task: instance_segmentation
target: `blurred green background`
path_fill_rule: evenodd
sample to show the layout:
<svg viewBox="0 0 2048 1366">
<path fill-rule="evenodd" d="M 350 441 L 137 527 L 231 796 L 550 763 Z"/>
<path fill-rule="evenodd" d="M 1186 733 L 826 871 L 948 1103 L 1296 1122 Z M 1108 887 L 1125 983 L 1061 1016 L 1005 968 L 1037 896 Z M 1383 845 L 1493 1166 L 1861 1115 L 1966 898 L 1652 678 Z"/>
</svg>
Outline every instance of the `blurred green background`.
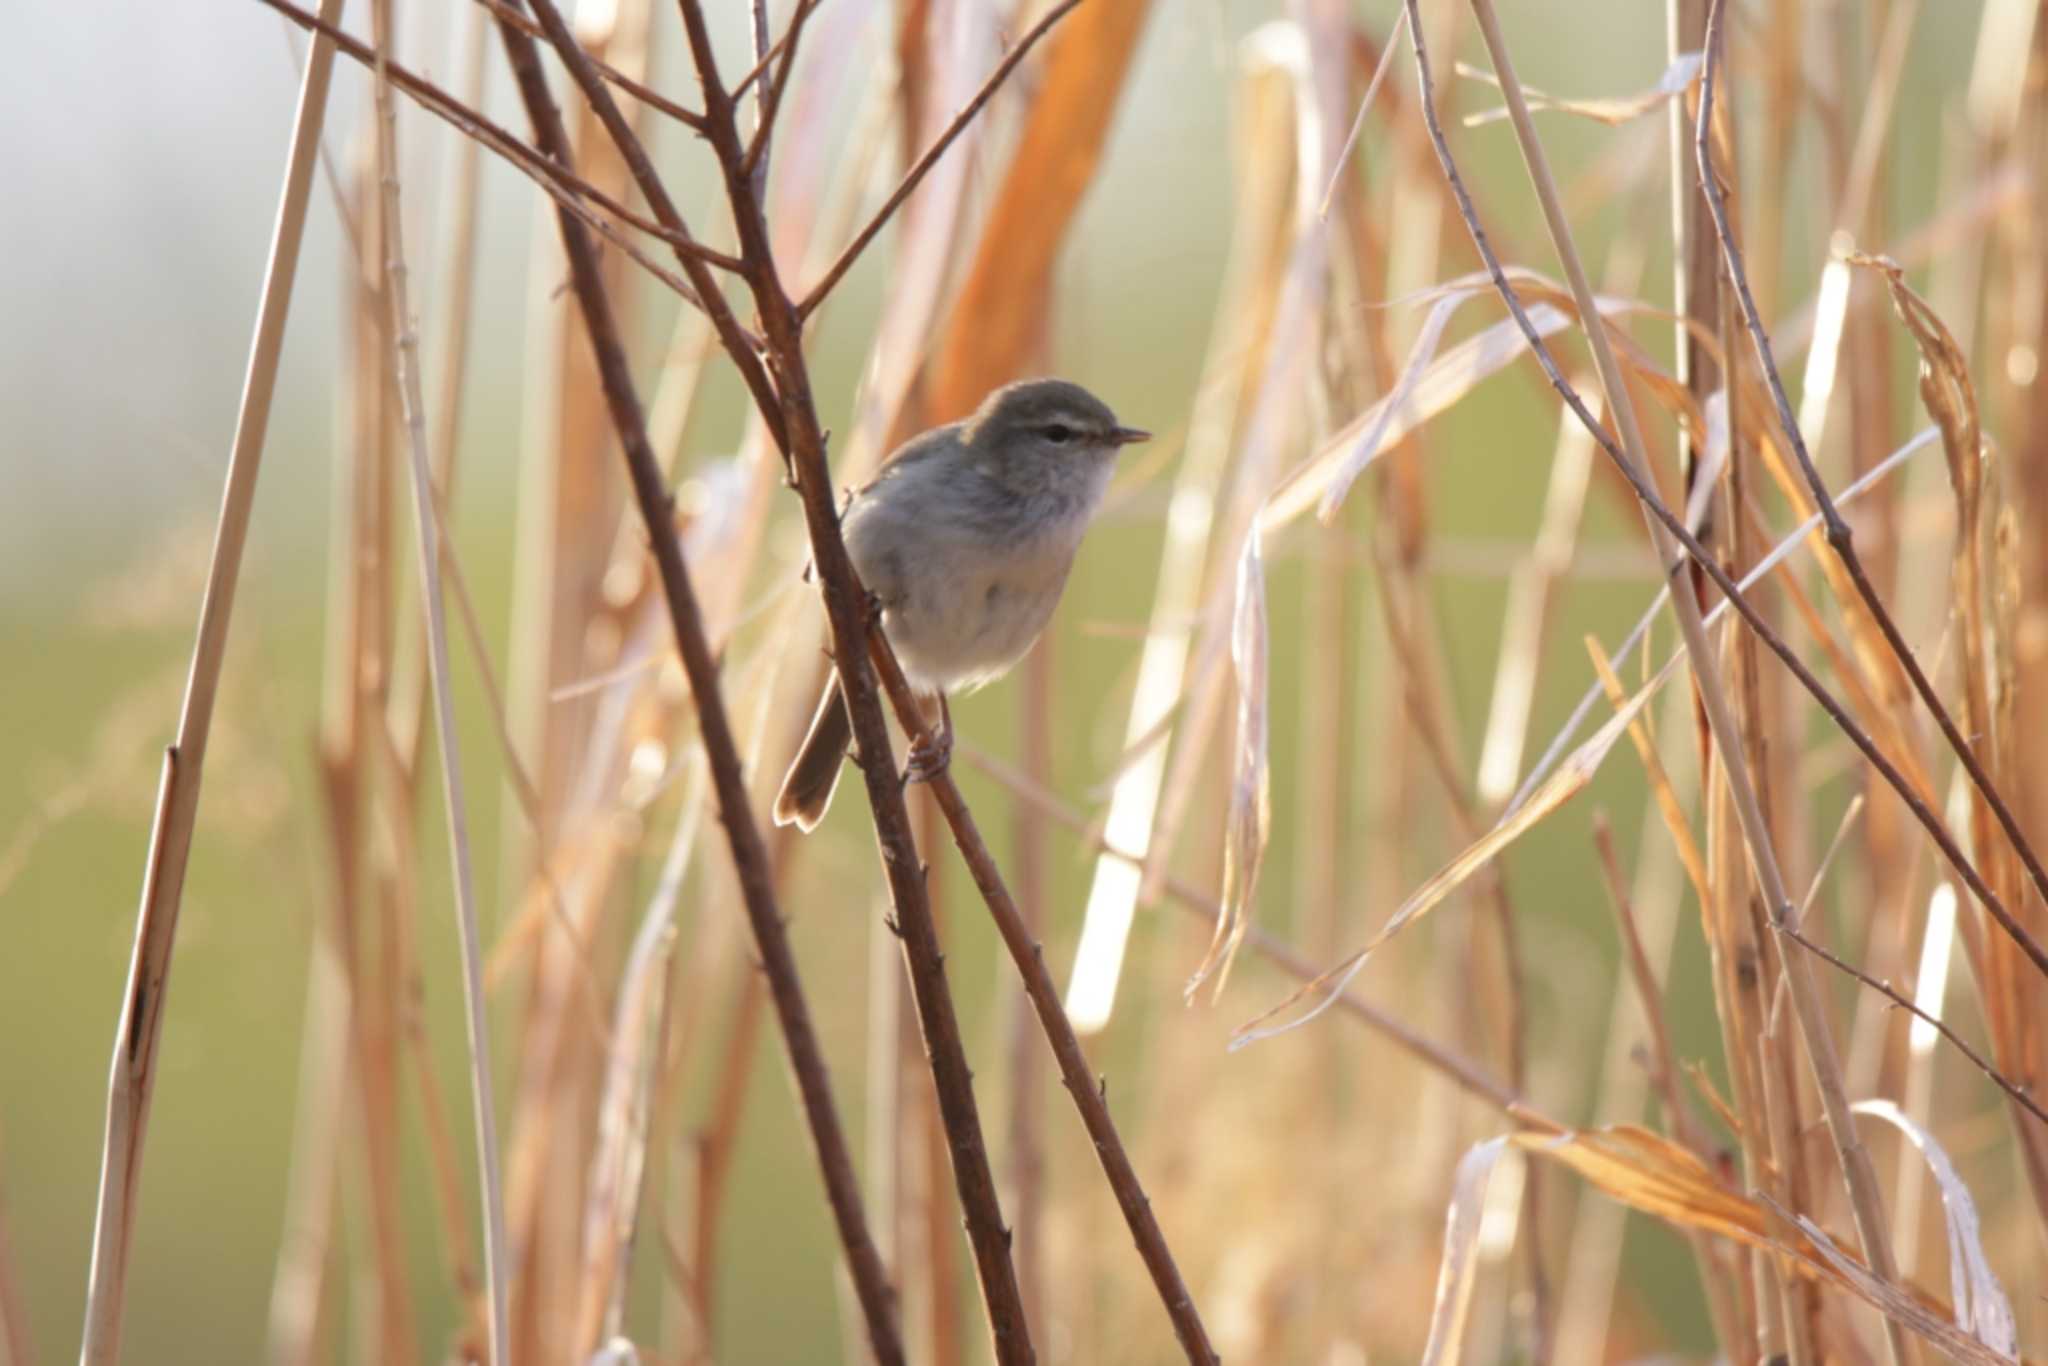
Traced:
<svg viewBox="0 0 2048 1366">
<path fill-rule="evenodd" d="M 0 255 L 0 697 L 0 1198 L 37 1344 L 48 1361 L 76 1348 L 111 1046 L 160 754 L 172 733 L 291 117 L 295 68 L 277 16 L 240 2 L 127 8 L 116 24 L 94 6 L 36 5 L 0 106 L 9 249 Z M 175 962 L 127 1313 L 129 1361 L 250 1362 L 259 1356 L 286 1183 L 309 938 L 326 866 L 312 782 L 342 269 L 330 198 L 320 187 L 299 282 Z M 1280 6 L 1171 0 L 1156 6 L 1110 150 L 1061 268 L 1057 363 L 1143 425 L 1169 432 L 1185 424 L 1228 242 L 1232 189 L 1226 151 L 1233 42 Z M 836 1337 L 829 1234 L 777 1057 L 757 1069 L 730 1225 L 725 1311 L 739 1361 L 820 1361 Z M 525 181 L 487 160 L 476 349 L 469 388 L 458 542 L 496 648 L 503 650 L 527 266 L 536 199 Z M 1060 791 L 1082 805 L 1110 772 L 1138 647 L 1126 634 L 1150 608 L 1160 501 L 1139 496 L 1090 539 L 1058 623 Z M 1537 1070 L 1537 1095 L 1555 1114 L 1581 1115 L 1596 1077 L 1600 1030 L 1570 1009 L 1582 990 L 1604 1001 L 1615 963 L 1609 914 L 1584 869 L 1585 805 L 1535 835 L 1507 861 L 1532 943 L 1575 959 L 1574 979 L 1534 984 L 1538 1047 L 1576 1051 Z M 1437 427 L 1430 478 L 1439 536 L 1527 543 L 1536 523 L 1555 422 L 1532 371 L 1496 380 Z M 1617 94 L 1648 87 L 1663 67 L 1662 5 L 1508 6 L 1525 80 L 1561 94 Z M 1918 222 L 1931 196 L 1935 114 L 1966 67 L 1976 5 L 1952 5 L 1922 26 L 1897 124 L 1894 221 Z M 1292 870 L 1289 830 L 1300 577 L 1285 543 L 1275 550 L 1275 843 L 1261 900 L 1264 924 L 1286 930 Z M 1589 676 L 1576 641 L 1593 628 L 1612 644 L 1652 590 L 1648 574 L 1576 584 L 1566 592 L 1531 736 L 1539 750 Z M 1476 744 L 1496 649 L 1502 582 L 1451 571 L 1440 589 L 1461 723 Z M 882 249 L 856 275 L 820 338 L 816 361 L 827 424 L 845 412 L 889 268 Z M 429 886 L 423 912 L 430 1035 L 458 1100 L 462 1033 L 445 887 Z M 1704 1345 L 1692 1281 L 1676 1239 L 1638 1226 L 1634 1283 L 1682 1344 Z M 1459 134 L 1472 173 L 1544 270 L 1507 134 L 1501 124 Z M 976 1055 L 994 1060 L 993 953 L 973 913 L 958 916 L 953 970 Z M 423 1331 L 437 1345 L 450 1328 L 422 1163 L 407 1173 Z M 816 991 L 855 1135 L 864 1009 L 858 990 Z M 1247 967 L 1216 1010 L 1141 1012 L 1152 1028 L 1222 1032 L 1279 996 L 1278 979 Z M 1688 920 L 1673 986 L 1682 1053 L 1713 1054 L 1711 1005 Z M 1055 835 L 1050 960 L 1064 973 L 1090 865 Z M 867 926 L 799 912 L 797 943 L 815 983 L 864 947 Z M 500 771 L 471 668 L 457 661 L 473 787 L 488 794 Z M 964 731 L 1009 754 L 1015 696 L 999 685 L 958 708 Z M 1563 175 L 1585 165 L 1616 133 L 1552 116 L 1543 126 Z M 1180 924 L 1142 915 L 1134 954 L 1188 968 L 1200 946 Z M 806 882 L 873 877 L 844 802 L 839 851 L 807 860 Z M 1633 763 L 1616 763 L 1596 791 L 1631 848 L 1642 798 Z M 341 66 L 328 142 L 344 158 L 361 125 L 367 82 Z M 498 802 L 479 799 L 479 867 L 489 923 L 499 924 Z M 739 432 L 738 393 L 722 378 L 695 433 L 706 449 L 728 448 Z M 1633 530 L 1595 481 L 1586 545 L 1633 545 Z M 967 790 L 1002 847 L 1008 799 L 976 778 Z M 671 22 L 662 22 L 661 82 L 684 90 Z M 422 8 L 428 51 L 445 41 L 441 9 Z M 1142 1040 L 1112 1029 L 1104 1070 Z M 514 122 L 495 50 L 491 104 Z M 1595 273 L 1613 210 L 1588 229 Z M 1066 1114 L 1053 1114 L 1053 1142 L 1079 1143 Z M 664 164 L 684 168 L 690 150 L 666 137 Z M 1661 295 L 1668 270 L 1652 259 L 1644 289 Z M 1352 926 L 1375 924 L 1387 907 L 1356 906 Z M 1383 34 L 1392 4 L 1358 11 Z M 667 308 L 655 306 L 647 335 L 665 336 Z"/>
</svg>

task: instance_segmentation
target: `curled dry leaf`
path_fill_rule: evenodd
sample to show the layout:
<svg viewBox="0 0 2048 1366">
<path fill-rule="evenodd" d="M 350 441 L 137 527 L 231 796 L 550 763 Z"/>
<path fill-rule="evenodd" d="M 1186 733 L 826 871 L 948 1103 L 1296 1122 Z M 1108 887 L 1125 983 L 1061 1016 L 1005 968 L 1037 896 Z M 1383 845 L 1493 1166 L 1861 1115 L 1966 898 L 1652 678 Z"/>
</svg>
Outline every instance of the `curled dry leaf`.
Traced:
<svg viewBox="0 0 2048 1366">
<path fill-rule="evenodd" d="M 1549 110 L 1583 116 L 1614 127 L 1659 109 L 1698 79 L 1702 64 L 1702 53 L 1695 51 L 1677 55 L 1651 88 L 1626 96 L 1570 99 L 1548 95 L 1532 87 L 1522 87 L 1532 112 Z M 1472 127 L 1507 119 L 1508 111 L 1503 107 L 1474 112 L 1463 117 L 1463 126 Z M 1498 87 L 1498 80 L 1491 74 L 1460 61 L 1455 68 L 1459 75 Z"/>
<path fill-rule="evenodd" d="M 1428 314 L 1393 389 L 1371 411 L 1372 420 L 1358 437 L 1349 454 L 1330 474 L 1316 513 L 1324 524 L 1332 523 L 1346 494 L 1359 475 L 1384 446 L 1387 429 L 1397 418 L 1407 420 L 1410 426 L 1419 425 L 1409 414 L 1409 405 L 1428 364 L 1433 359 L 1450 318 L 1464 302 L 1476 296 L 1492 293 L 1490 285 L 1476 285 L 1454 290 L 1438 300 Z"/>
<path fill-rule="evenodd" d="M 1501 1157 L 1509 1151 L 1510 1136 L 1502 1135 L 1475 1144 L 1461 1159 L 1454 1178 L 1428 1342 L 1422 1359 L 1424 1366 L 1446 1366 L 1461 1359 L 1464 1333 L 1478 1261 L 1479 1236 L 1488 1182 Z"/>
<path fill-rule="evenodd" d="M 2007 1366 L 2018 1358 L 1955 1326 L 1949 1306 L 1919 1287 L 1881 1280 L 1810 1220 L 1783 1210 L 1766 1195 L 1754 1200 L 1723 1184 L 1697 1156 L 1673 1141 L 1642 1127 L 1623 1125 L 1553 1135 L 1524 1131 L 1508 1138 L 1516 1148 L 1567 1167 L 1609 1198 L 1680 1228 L 1702 1231 L 1791 1259 L 1803 1272 L 1851 1293 L 1935 1345 L 1952 1359 L 1978 1366 Z M 1466 1198 L 1463 1166 L 1453 1206 Z"/>
<path fill-rule="evenodd" d="M 1968 1189 L 1944 1149 L 1932 1135 L 1888 1099 L 1872 1099 L 1854 1104 L 1853 1112 L 1882 1120 L 1899 1129 L 1924 1158 L 1942 1194 L 1950 1256 L 1950 1292 L 1954 1302 L 1956 1324 L 1981 1342 L 2009 1358 L 2017 1356 L 2017 1333 L 2013 1311 L 1985 1253 L 1977 1210 Z"/>
<path fill-rule="evenodd" d="M 1232 960 L 1249 927 L 1252 901 L 1271 826 L 1267 691 L 1268 629 L 1261 536 L 1254 526 L 1239 563 L 1236 613 L 1233 621 L 1231 649 L 1239 702 L 1230 805 L 1227 819 L 1222 907 L 1209 949 L 1185 989 L 1190 998 L 1213 974 L 1220 995 Z"/>
<path fill-rule="evenodd" d="M 1641 690 L 1574 753 L 1521 807 L 1514 810 L 1411 894 L 1366 946 L 1329 971 L 1298 989 L 1282 1002 L 1239 1028 L 1230 1042 L 1233 1049 L 1297 1028 L 1326 1011 L 1363 967 L 1373 953 L 1406 926 L 1435 907 L 1518 838 L 1585 788 L 1628 726 L 1655 691 L 1655 682 Z M 1305 1001 L 1314 1001 L 1309 1008 L 1277 1025 L 1266 1024 Z"/>
</svg>

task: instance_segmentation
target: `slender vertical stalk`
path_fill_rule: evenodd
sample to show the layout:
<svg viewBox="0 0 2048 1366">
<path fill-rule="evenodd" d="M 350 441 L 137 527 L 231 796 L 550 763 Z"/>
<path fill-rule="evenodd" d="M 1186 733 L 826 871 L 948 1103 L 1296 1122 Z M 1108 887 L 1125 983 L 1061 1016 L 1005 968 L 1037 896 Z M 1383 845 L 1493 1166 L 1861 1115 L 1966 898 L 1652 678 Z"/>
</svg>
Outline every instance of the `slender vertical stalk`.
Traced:
<svg viewBox="0 0 2048 1366">
<path fill-rule="evenodd" d="M 1618 421 L 1625 461 L 1639 476 L 1648 466 L 1633 404 L 1577 254 L 1491 0 L 1471 0 L 1548 227 L 1582 317 L 1609 408 Z M 1888 1235 L 1872 1164 L 1849 1112 L 1833 1040 L 1809 963 L 1795 954 L 1785 959 L 1794 1009 L 1841 1164 L 1860 1241 L 1871 1266 L 1885 1281 L 1894 1278 Z M 1740 731 L 1721 682 L 1695 597 L 1675 591 L 1671 599 L 1757 880 L 1774 925 L 1794 924 L 1795 915 L 1740 739 Z M 1683 563 L 1672 537 L 1660 521 L 1648 519 L 1660 562 L 1672 571 Z M 1887 1315 L 1884 1321 L 1890 1357 L 1895 1364 L 1915 1360 L 1903 1327 Z M 1710 108 L 1703 94 L 1702 126 Z M 1710 51 L 1715 17 L 1709 16 Z M 1425 93 L 1425 113 L 1435 119 Z M 1502 294 L 1513 297 L 1502 279 Z M 1425 61 L 1418 41 L 1418 63 Z"/>
<path fill-rule="evenodd" d="M 203 768 L 296 273 L 332 72 L 334 44 L 323 35 L 314 39 L 303 75 L 279 206 L 176 740 L 165 752 L 131 959 L 112 1059 L 95 1227 L 81 1347 L 81 1363 L 113 1363 L 119 1356 L 121 1320 L 141 1169 L 171 958 L 197 814 Z M 321 18 L 330 25 L 339 19 L 342 0 L 321 0 Z"/>
<path fill-rule="evenodd" d="M 416 331 L 411 318 L 400 199 L 395 109 L 385 63 L 392 46 L 391 0 L 372 0 L 377 65 L 375 89 L 380 156 L 384 294 L 388 309 L 387 336 L 392 347 L 412 474 L 420 583 L 425 605 L 429 669 L 454 880 L 455 898 L 484 1229 L 483 1269 L 491 1366 L 511 1366 L 508 1297 L 504 1279 L 508 1266 L 487 1015 L 465 792 L 450 681 L 444 601 L 441 589 L 439 532 L 428 452 Z"/>
</svg>

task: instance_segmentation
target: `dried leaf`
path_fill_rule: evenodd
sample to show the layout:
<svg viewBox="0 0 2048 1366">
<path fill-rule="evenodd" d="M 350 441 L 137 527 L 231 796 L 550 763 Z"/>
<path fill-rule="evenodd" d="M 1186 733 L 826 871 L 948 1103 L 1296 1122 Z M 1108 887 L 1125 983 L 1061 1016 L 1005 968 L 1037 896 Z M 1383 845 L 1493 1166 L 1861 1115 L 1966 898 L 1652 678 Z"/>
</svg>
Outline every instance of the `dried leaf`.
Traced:
<svg viewBox="0 0 2048 1366">
<path fill-rule="evenodd" d="M 1494 325 L 1459 344 L 1431 363 L 1397 406 L 1384 397 L 1334 435 L 1277 487 L 1261 515 L 1261 526 L 1269 531 L 1287 523 L 1308 507 L 1321 503 L 1323 491 L 1340 472 L 1353 480 L 1382 453 L 1455 404 L 1481 382 L 1504 369 L 1527 350 L 1527 339 L 1511 318 Z M 1541 303 L 1527 311 L 1538 336 L 1549 337 L 1571 325 L 1571 315 Z M 1371 448 L 1362 447 L 1362 438 L 1377 427 L 1378 439 Z"/>
<path fill-rule="evenodd" d="M 1376 951 L 1403 928 L 1435 907 L 1514 841 L 1585 788 L 1629 724 L 1656 690 L 1654 684 L 1641 690 L 1565 762 L 1523 805 L 1509 814 L 1412 893 L 1364 948 L 1237 1030 L 1230 1045 L 1233 1050 L 1304 1025 L 1328 1009 Z M 1259 1028 L 1267 1021 L 1312 997 L 1316 1003 L 1297 1017 L 1279 1025 Z"/>
<path fill-rule="evenodd" d="M 1332 522 L 1350 487 L 1387 443 L 1385 439 L 1388 428 L 1398 417 L 1412 427 L 1419 424 L 1408 410 L 1413 394 L 1436 350 L 1452 316 L 1463 303 L 1476 296 L 1491 293 L 1491 285 L 1465 287 L 1445 295 L 1432 308 L 1418 334 L 1399 378 L 1384 400 L 1372 409 L 1373 419 L 1360 434 L 1349 455 L 1330 473 L 1316 514 L 1326 525 Z"/>
<path fill-rule="evenodd" d="M 1475 1144 L 1461 1159 L 1454 1178 L 1428 1342 L 1423 1357 L 1423 1366 L 1450 1366 L 1459 1361 L 1478 1260 L 1479 1235 L 1488 1182 L 1501 1157 L 1508 1151 L 1510 1137 L 1503 1135 Z"/>
<path fill-rule="evenodd" d="M 1792 1259 L 1804 1271 L 1850 1292 L 1924 1338 L 1955 1359 L 1977 1366 L 2008 1366 L 2015 1358 L 1998 1352 L 1954 1325 L 1948 1305 L 1918 1287 L 1881 1281 L 1858 1259 L 1839 1247 L 1813 1221 L 1783 1210 L 1766 1195 L 1754 1200 L 1722 1184 L 1694 1154 L 1663 1136 L 1635 1126 L 1615 1126 L 1556 1135 L 1523 1132 L 1511 1140 L 1526 1152 L 1565 1165 L 1610 1198 L 1682 1228 L 1705 1231 Z"/>
<path fill-rule="evenodd" d="M 1812 1221 L 1803 1215 L 1790 1218 L 1814 1252 L 1807 1260 L 1807 1266 L 1831 1273 L 1831 1279 L 1936 1346 L 1954 1360 L 1973 1366 L 2008 1366 L 2019 1358 L 2000 1353 L 1958 1328 L 1944 1316 L 1947 1308 L 1925 1296 L 1910 1293 L 1881 1280 L 1862 1263 L 1838 1246 Z"/>
<path fill-rule="evenodd" d="M 1939 1141 L 1889 1099 L 1871 1099 L 1851 1106 L 1855 1113 L 1881 1119 L 1899 1129 L 1923 1156 L 1942 1194 L 1950 1255 L 1950 1283 L 1957 1325 L 2009 1359 L 2017 1356 L 2017 1332 L 2013 1312 L 1982 1246 L 1980 1221 L 1970 1193 Z"/>
<path fill-rule="evenodd" d="M 1569 99 L 1551 96 L 1525 85 L 1524 93 L 1532 113 L 1548 110 L 1576 114 L 1614 127 L 1658 109 L 1696 81 L 1702 65 L 1702 53 L 1690 52 L 1678 55 L 1650 89 L 1628 96 L 1580 99 Z M 1504 108 L 1492 108 L 1464 116 L 1466 128 L 1506 119 L 1509 112 Z M 1456 65 L 1457 74 L 1498 87 L 1498 80 L 1491 74 L 1461 62 Z"/>
<path fill-rule="evenodd" d="M 1220 995 L 1236 952 L 1250 924 L 1251 906 L 1271 827 L 1268 731 L 1268 623 L 1261 537 L 1255 525 L 1248 538 L 1238 568 L 1237 604 L 1232 629 L 1231 654 L 1239 702 L 1231 800 L 1227 821 L 1222 906 L 1209 949 L 1185 989 L 1190 998 L 1213 973 L 1216 979 L 1215 994 Z"/>
</svg>

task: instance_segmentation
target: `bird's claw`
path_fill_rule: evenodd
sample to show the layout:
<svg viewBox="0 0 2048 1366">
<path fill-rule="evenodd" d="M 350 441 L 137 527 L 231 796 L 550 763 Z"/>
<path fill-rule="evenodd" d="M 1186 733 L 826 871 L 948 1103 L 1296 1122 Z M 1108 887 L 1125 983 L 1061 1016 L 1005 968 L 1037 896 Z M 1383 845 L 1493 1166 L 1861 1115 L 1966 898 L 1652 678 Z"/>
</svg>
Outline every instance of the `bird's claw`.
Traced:
<svg viewBox="0 0 2048 1366">
<path fill-rule="evenodd" d="M 902 778 L 904 786 L 930 781 L 946 771 L 949 766 L 953 747 L 952 731 L 949 725 L 932 732 L 929 738 L 921 737 L 912 740 Z"/>
</svg>

